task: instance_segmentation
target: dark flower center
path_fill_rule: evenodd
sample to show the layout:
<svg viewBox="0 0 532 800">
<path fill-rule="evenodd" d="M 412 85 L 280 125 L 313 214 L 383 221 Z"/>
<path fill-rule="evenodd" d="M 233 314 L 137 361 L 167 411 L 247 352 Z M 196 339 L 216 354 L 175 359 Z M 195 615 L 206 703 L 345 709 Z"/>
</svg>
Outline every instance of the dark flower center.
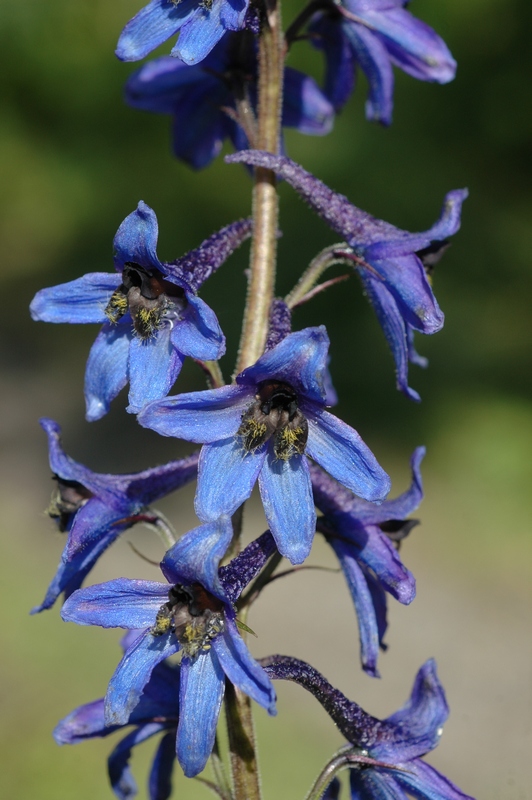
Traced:
<svg viewBox="0 0 532 800">
<path fill-rule="evenodd" d="M 66 480 L 54 475 L 52 479 L 56 481 L 57 485 L 52 493 L 49 506 L 46 513 L 53 519 L 57 521 L 60 532 L 66 531 L 73 515 L 93 496 L 92 492 L 79 482 Z"/>
<path fill-rule="evenodd" d="M 155 624 L 151 631 L 152 636 L 159 636 L 171 632 L 175 633 L 184 654 L 190 658 L 194 657 L 201 651 L 208 651 L 211 646 L 211 641 L 224 630 L 223 603 L 197 583 L 188 586 L 176 584 L 169 591 L 169 600 L 161 607 L 157 613 Z"/>
<path fill-rule="evenodd" d="M 158 269 L 147 269 L 133 262 L 127 262 L 122 272 L 122 283 L 112 295 L 105 310 L 105 314 L 111 323 L 116 324 L 129 309 L 133 322 L 134 330 L 141 339 L 146 340 L 154 336 L 166 321 L 172 324 L 175 320 L 179 320 L 186 305 L 186 300 L 183 289 L 167 281 Z"/>
<path fill-rule="evenodd" d="M 308 422 L 298 407 L 297 395 L 289 384 L 278 381 L 265 381 L 259 384 L 255 401 L 244 413 L 237 435 L 241 437 L 244 449 L 251 453 L 273 437 L 273 450 L 277 459 L 288 461 L 295 454 L 303 455 L 308 436 Z"/>
</svg>

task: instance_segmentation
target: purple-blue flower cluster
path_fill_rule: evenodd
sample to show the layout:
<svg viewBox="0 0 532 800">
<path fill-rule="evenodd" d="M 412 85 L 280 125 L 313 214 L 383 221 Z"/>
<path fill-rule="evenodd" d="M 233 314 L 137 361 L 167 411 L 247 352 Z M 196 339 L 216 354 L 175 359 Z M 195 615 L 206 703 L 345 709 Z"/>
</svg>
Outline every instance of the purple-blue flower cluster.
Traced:
<svg viewBox="0 0 532 800">
<path fill-rule="evenodd" d="M 419 670 L 407 705 L 383 721 L 371 716 L 333 687 L 310 665 L 289 656 L 254 657 L 247 646 L 247 612 L 267 584 L 296 570 L 276 571 L 283 557 L 298 565 L 308 558 L 316 532 L 323 536 L 337 557 L 358 617 L 362 669 L 378 678 L 377 661 L 387 627 L 387 594 L 406 606 L 414 600 L 417 584 L 399 556 L 400 544 L 418 522 L 410 517 L 423 499 L 420 465 L 426 450 L 419 446 L 411 457 L 411 488 L 389 501 L 390 478 L 359 433 L 328 410 L 337 400 L 329 372 L 329 338 L 324 324 L 292 330 L 294 308 L 338 280 L 319 284 L 312 262 L 290 295 L 274 298 L 272 249 L 277 229 L 275 179 L 286 180 L 344 241 L 331 249 L 331 263 L 350 263 L 375 311 L 395 360 L 398 388 L 412 400 L 420 397 L 408 384 L 408 361 L 425 365 L 413 346 L 414 331 L 433 335 L 445 321 L 432 290 L 431 270 L 458 229 L 466 189 L 448 192 L 439 221 L 422 233 L 408 233 L 359 209 L 283 154 L 282 125 L 307 134 L 326 135 L 354 88 L 358 69 L 368 79 L 367 117 L 389 125 L 393 114 L 393 66 L 420 80 L 445 83 L 454 77 L 456 65 L 443 39 L 406 9 L 407 0 L 311 0 L 282 36 L 276 3 L 241 0 L 151 0 L 124 26 L 116 52 L 122 61 L 138 61 L 178 34 L 171 52 L 142 65 L 126 82 L 126 100 L 132 107 L 172 116 L 174 155 L 196 169 L 210 164 L 228 138 L 238 152 L 225 160 L 255 169 L 254 218 L 229 223 L 184 256 L 168 263 L 157 256 L 158 224 L 154 211 L 142 202 L 121 224 L 114 239 L 114 272 L 95 272 L 38 292 L 30 307 L 34 320 L 102 325 L 87 361 L 85 381 L 86 417 L 91 423 L 104 416 L 121 390 L 129 383 L 128 409 L 146 429 L 203 446 L 188 457 L 132 474 L 100 474 L 76 462 L 62 450 L 59 424 L 43 418 L 55 488 L 47 512 L 67 538 L 58 568 L 37 612 L 50 608 L 63 594 L 62 620 L 124 630 L 122 657 L 102 698 L 77 708 L 57 725 L 54 735 L 58 744 L 72 744 L 131 728 L 110 753 L 108 768 L 112 789 L 119 800 L 130 800 L 138 791 L 129 766 L 134 746 L 160 736 L 149 778 L 149 800 L 170 799 L 176 760 L 187 777 L 199 776 L 213 755 L 216 781 L 203 781 L 224 800 L 259 800 L 258 777 L 249 795 L 236 770 L 255 770 L 246 696 L 274 716 L 277 708 L 272 679 L 294 680 L 318 698 L 349 744 L 330 761 L 310 796 L 333 800 L 339 795 L 338 770 L 349 767 L 351 800 L 472 800 L 421 758 L 437 745 L 449 710 L 432 659 Z M 252 235 L 251 275 L 261 285 L 267 302 L 257 304 L 251 280 L 239 357 L 232 382 L 225 383 L 218 363 L 227 345 L 215 312 L 197 295 L 203 284 Z M 156 581 L 120 578 L 80 588 L 101 555 L 129 528 L 143 522 L 162 535 L 164 548 Z M 196 479 L 195 509 L 200 525 L 179 536 L 152 504 Z M 324 85 L 284 64 L 290 46 L 307 39 L 325 55 Z M 244 547 L 242 535 L 243 508 L 257 483 L 269 530 Z M 207 377 L 207 389 L 171 394 L 186 356 L 199 363 Z M 217 726 L 224 701 L 234 776 L 233 789 L 220 776 Z"/>
</svg>

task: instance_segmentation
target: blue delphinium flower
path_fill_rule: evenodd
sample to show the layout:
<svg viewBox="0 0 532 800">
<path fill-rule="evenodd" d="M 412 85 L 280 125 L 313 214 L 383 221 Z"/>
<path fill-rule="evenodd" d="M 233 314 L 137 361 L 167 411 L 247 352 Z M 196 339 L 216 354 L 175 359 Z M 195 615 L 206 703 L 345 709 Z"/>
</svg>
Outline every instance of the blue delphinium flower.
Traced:
<svg viewBox="0 0 532 800">
<path fill-rule="evenodd" d="M 331 475 L 360 496 L 375 502 L 382 501 L 391 487 L 389 479 L 357 432 L 325 410 L 326 395 L 324 383 L 329 342 L 325 328 L 321 326 L 290 334 L 237 376 L 235 385 L 172 397 L 150 404 L 138 417 L 140 423 L 162 434 L 204 444 L 200 456 L 196 505 L 196 513 L 202 521 L 214 521 L 221 515 L 231 515 L 250 495 L 257 478 L 268 524 L 280 552 L 294 563 L 301 563 L 310 551 L 315 530 L 316 518 L 307 455 L 323 466 Z"/>
<path fill-rule="evenodd" d="M 366 105 L 366 117 L 389 125 L 392 119 L 394 78 L 392 64 L 416 79 L 444 84 L 452 80 L 456 71 L 456 63 L 443 40 L 425 23 L 417 19 L 405 9 L 408 0 L 342 0 L 327 4 L 325 9 L 314 16 L 310 28 L 313 43 L 325 52 L 326 66 L 325 91 L 338 112 L 344 104 L 354 87 L 357 66 L 361 69 L 367 78 L 369 93 Z"/>
<path fill-rule="evenodd" d="M 334 192 L 300 166 L 286 158 L 258 151 L 236 153 L 226 157 L 226 161 L 266 167 L 285 179 L 331 227 L 344 238 L 349 246 L 346 256 L 351 258 L 368 297 L 374 308 L 394 357 L 396 367 L 397 387 L 411 399 L 419 401 L 419 394 L 408 386 L 408 360 L 423 366 L 426 362 L 413 349 L 413 330 L 428 334 L 436 333 L 443 325 L 444 317 L 433 294 L 430 282 L 432 267 L 447 247 L 449 237 L 459 230 L 462 203 L 468 194 L 466 189 L 451 191 L 446 195 L 440 219 L 424 233 L 409 233 L 374 217 L 352 205 L 344 196 Z"/>
<path fill-rule="evenodd" d="M 387 592 L 404 604 L 410 604 L 415 596 L 416 587 L 414 577 L 402 563 L 395 546 L 418 524 L 416 520 L 406 519 L 419 505 L 423 497 L 420 464 L 426 450 L 421 447 L 416 449 L 411 459 L 412 483 L 408 490 L 394 500 L 388 500 L 377 506 L 354 496 L 315 465 L 310 466 L 315 504 L 323 514 L 318 520 L 317 526 L 336 553 L 348 584 L 357 613 L 359 627 L 362 668 L 370 675 L 378 678 L 377 662 L 379 646 L 384 647 L 383 639 L 387 626 Z"/>
<path fill-rule="evenodd" d="M 50 419 L 41 419 L 40 423 L 48 436 L 50 465 L 56 484 L 47 513 L 56 521 L 60 531 L 68 533 L 68 538 L 56 573 L 41 604 L 33 609 L 31 613 L 37 613 L 52 606 L 62 592 L 66 598 L 78 589 L 102 553 L 126 530 L 136 523 L 150 504 L 192 481 L 197 475 L 198 454 L 138 473 L 117 475 L 95 473 L 66 455 L 61 445 L 59 425 Z"/>
<path fill-rule="evenodd" d="M 147 63 L 131 76 L 126 85 L 126 100 L 133 107 L 154 112 L 170 114 L 173 118 L 173 145 L 175 155 L 195 168 L 205 167 L 220 152 L 224 139 L 229 138 L 236 150 L 248 149 L 255 134 L 256 122 L 255 115 L 257 99 L 257 63 L 255 38 L 249 30 L 227 35 L 199 66 L 188 66 L 170 56 L 164 56 Z M 312 78 L 287 66 L 284 76 L 283 105 L 283 125 L 311 135 L 325 135 L 331 131 L 335 110 Z"/>
<path fill-rule="evenodd" d="M 135 746 L 158 734 L 163 734 L 157 747 L 149 777 L 148 790 L 150 800 L 166 800 L 171 796 L 173 767 L 175 762 L 175 749 L 176 733 L 179 720 L 179 696 L 180 666 L 163 663 L 155 667 L 136 708 L 132 712 L 126 724 L 109 726 L 105 725 L 104 698 L 78 707 L 59 723 L 54 730 L 54 738 L 58 744 L 75 744 L 94 738 L 105 737 L 127 726 L 135 726 L 114 748 L 108 759 L 108 774 L 113 791 L 120 800 L 129 800 L 137 794 L 137 787 L 129 767 L 132 750 Z M 126 651 L 141 632 L 133 631 L 124 636 L 123 647 Z"/>
<path fill-rule="evenodd" d="M 80 624 L 144 630 L 126 651 L 110 682 L 105 700 L 105 722 L 109 725 L 126 725 L 156 665 L 178 651 L 182 652 L 179 695 L 180 717 L 177 732 L 177 757 L 186 775 L 191 778 L 203 769 L 212 749 L 226 678 L 266 709 L 275 715 L 275 694 L 271 683 L 264 671 L 251 656 L 237 629 L 234 605 L 244 587 L 264 565 L 275 549 L 272 537 L 267 533 L 254 542 L 226 567 L 217 569 L 233 535 L 230 519 L 223 518 L 214 523 L 206 524 L 188 533 L 166 553 L 160 567 L 169 583 L 121 579 L 79 590 L 68 599 L 62 609 L 62 619 Z"/>
<path fill-rule="evenodd" d="M 160 0 L 152 0 L 127 23 L 120 36 L 116 51 L 118 58 L 124 61 L 132 61 L 141 60 L 165 41 L 179 32 L 179 40 L 170 53 L 176 56 L 187 64 L 195 64 L 203 60 L 227 31 L 236 31 L 244 28 L 249 0 Z"/>
<path fill-rule="evenodd" d="M 434 749 L 438 744 L 449 713 L 444 691 L 437 675 L 435 661 L 429 660 L 418 671 L 409 700 L 402 708 L 384 720 L 374 718 L 328 683 L 320 673 L 305 662 L 286 656 L 272 656 L 260 661 L 271 678 L 294 681 L 310 691 L 320 702 L 342 733 L 354 747 L 348 759 L 351 764 L 350 780 L 352 800 L 406 800 L 407 794 L 423 800 L 473 800 L 450 781 L 422 760 L 422 756 Z M 337 797 L 336 787 L 332 788 L 329 798 Z"/>
<path fill-rule="evenodd" d="M 205 361 L 219 359 L 225 351 L 225 340 L 214 312 L 196 295 L 200 286 L 250 234 L 251 223 L 248 219 L 231 224 L 214 234 L 199 247 L 172 263 L 161 262 L 157 255 L 158 224 L 154 211 L 141 201 L 137 209 L 122 222 L 114 239 L 116 273 L 90 273 L 76 280 L 38 291 L 30 307 L 33 319 L 49 322 L 105 323 L 90 352 L 85 377 L 86 418 L 90 421 L 97 420 L 108 412 L 110 403 L 129 380 L 129 412 L 136 413 L 149 401 L 165 396 L 174 384 L 186 356 Z"/>
</svg>

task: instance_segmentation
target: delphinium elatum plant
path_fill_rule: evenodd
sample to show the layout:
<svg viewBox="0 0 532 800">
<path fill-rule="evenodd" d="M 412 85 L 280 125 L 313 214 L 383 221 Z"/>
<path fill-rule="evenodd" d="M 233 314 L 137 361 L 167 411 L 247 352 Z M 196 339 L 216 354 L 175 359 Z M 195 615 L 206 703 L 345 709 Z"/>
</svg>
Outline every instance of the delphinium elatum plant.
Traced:
<svg viewBox="0 0 532 800">
<path fill-rule="evenodd" d="M 157 254 L 158 224 L 155 212 L 143 201 L 117 226 L 113 264 L 37 293 L 30 307 L 34 320 L 61 323 L 96 323 L 101 326 L 86 361 L 85 396 L 88 422 L 102 418 L 125 385 L 129 386 L 128 412 L 158 434 L 191 443 L 189 456 L 136 473 L 112 475 L 93 472 L 64 453 L 58 423 L 43 418 L 55 488 L 47 512 L 67 538 L 58 569 L 34 614 L 49 609 L 62 597 L 61 617 L 67 622 L 123 629 L 122 654 L 104 697 L 78 707 L 58 723 L 53 736 L 60 745 L 120 733 L 107 762 L 111 789 L 122 800 L 138 793 L 129 765 L 134 748 L 154 736 L 158 741 L 147 784 L 150 800 L 170 799 L 174 770 L 199 779 L 222 800 L 261 800 L 261 784 L 251 718 L 254 703 L 276 715 L 275 680 L 289 680 L 301 685 L 320 702 L 346 740 L 314 779 L 306 800 L 340 797 L 339 772 L 347 770 L 350 800 L 467 800 L 468 796 L 422 758 L 437 746 L 449 711 L 433 659 L 421 666 L 406 705 L 385 719 L 373 717 L 335 688 L 312 666 L 290 655 L 250 655 L 248 613 L 264 587 L 278 576 L 282 558 L 298 566 L 307 560 L 316 534 L 330 545 L 351 595 L 359 631 L 361 669 L 375 679 L 387 624 L 387 595 L 408 606 L 415 597 L 415 579 L 399 555 L 399 545 L 418 522 L 410 516 L 422 502 L 421 446 L 411 456 L 411 488 L 389 500 L 390 480 L 366 441 L 330 409 L 338 401 L 329 375 L 329 337 L 323 323 L 298 330 L 294 310 L 340 280 L 322 276 L 338 263 L 359 279 L 394 357 L 397 388 L 414 402 L 421 398 L 409 384 L 408 363 L 427 366 L 414 347 L 414 333 L 434 334 L 445 321 L 433 291 L 432 272 L 458 228 L 466 189 L 450 189 L 438 219 L 424 232 L 412 233 L 371 215 L 328 187 L 286 154 L 283 127 L 318 136 L 330 134 L 334 119 L 355 89 L 357 72 L 366 75 L 366 119 L 391 125 L 395 67 L 418 80 L 445 83 L 454 79 L 456 63 L 439 34 L 411 13 L 406 0 L 310 0 L 283 31 L 280 0 L 150 0 L 123 28 L 115 54 L 123 61 L 139 61 L 168 40 L 169 52 L 139 65 L 126 81 L 125 100 L 134 108 L 170 117 L 174 156 L 198 170 L 217 158 L 226 138 L 235 150 L 225 162 L 245 164 L 251 185 L 251 217 L 228 222 L 190 252 L 164 263 Z M 281 178 L 297 192 L 324 221 L 341 241 L 323 246 L 284 299 L 276 296 L 275 275 L 280 227 L 276 182 Z M 202 285 L 250 238 L 251 254 L 240 344 L 232 381 L 224 381 L 219 363 L 227 344 L 214 310 L 201 297 Z M 122 578 L 90 585 L 90 572 L 100 557 L 125 531 L 140 524 L 159 535 L 163 548 L 153 581 Z M 152 503 L 194 480 L 197 526 L 181 536 Z M 269 530 L 245 545 L 242 510 L 257 483 Z M 294 45 L 313 47 L 323 62 L 323 84 L 284 64 Z M 208 382 L 203 391 L 180 392 L 180 372 L 186 357 L 198 362 Z M 219 743 L 219 717 L 224 704 L 230 755 L 229 778 Z"/>
</svg>

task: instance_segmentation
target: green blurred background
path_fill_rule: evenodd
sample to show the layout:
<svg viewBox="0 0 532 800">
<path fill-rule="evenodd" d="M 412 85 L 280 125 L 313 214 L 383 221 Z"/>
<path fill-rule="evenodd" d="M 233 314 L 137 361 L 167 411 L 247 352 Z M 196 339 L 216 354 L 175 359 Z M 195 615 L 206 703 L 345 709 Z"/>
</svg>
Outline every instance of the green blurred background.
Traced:
<svg viewBox="0 0 532 800">
<path fill-rule="evenodd" d="M 418 443 L 428 447 L 424 470 L 427 498 L 420 513 L 423 524 L 403 547 L 403 559 L 418 577 L 418 598 L 409 609 L 392 604 L 388 652 L 381 657 L 382 682 L 369 679 L 359 672 L 354 616 L 340 575 L 304 572 L 268 590 L 250 620 L 260 638 L 251 645 L 257 655 L 285 651 L 312 661 L 337 685 L 377 716 L 393 712 L 406 698 L 415 671 L 428 656 L 436 656 L 452 711 L 442 743 L 430 760 L 470 794 L 490 800 L 532 799 L 531 572 L 532 333 L 530 325 L 531 109 L 530 99 L 532 10 L 527 0 L 414 0 L 409 10 L 435 27 L 460 63 L 456 82 L 440 88 L 397 74 L 394 124 L 388 131 L 363 120 L 364 81 L 326 140 L 287 133 L 287 152 L 361 207 L 406 229 L 423 230 L 433 223 L 447 190 L 467 185 L 471 193 L 463 212 L 463 228 L 436 271 L 435 290 L 446 315 L 446 328 L 435 337 L 418 337 L 418 350 L 432 361 L 427 372 L 412 366 L 410 382 L 424 398 L 417 406 L 395 391 L 393 365 L 380 330 L 354 279 L 330 291 L 296 314 L 296 327 L 326 322 L 332 342 L 332 375 L 340 395 L 338 414 L 357 427 L 393 477 L 396 493 L 408 485 L 408 456 Z M 95 334 L 94 326 L 51 326 L 30 322 L 27 306 L 37 289 L 111 267 L 112 238 L 121 220 L 143 199 L 156 210 L 160 223 L 160 256 L 170 261 L 231 220 L 249 213 L 249 179 L 245 172 L 220 160 L 196 175 L 170 155 L 169 119 L 128 110 L 121 101 L 123 83 L 134 67 L 116 61 L 112 53 L 121 28 L 140 6 L 140 0 L 25 0 L 1 0 L 0 25 L 2 114 L 0 124 L 0 228 L 3 290 L 0 319 L 2 479 L 0 721 L 0 795 L 13 800 L 111 799 L 104 768 L 109 740 L 60 750 L 49 736 L 55 722 L 75 706 L 102 695 L 118 657 L 116 633 L 63 625 L 56 610 L 32 619 L 26 612 L 41 599 L 58 560 L 63 541 L 43 514 L 50 488 L 45 441 L 36 419 L 45 414 L 62 422 L 67 451 L 99 472 L 141 469 L 187 451 L 185 447 L 142 430 L 124 412 L 122 395 L 107 418 L 89 426 L 83 419 L 82 383 L 86 356 Z M 257 713 L 266 800 L 301 798 L 324 761 L 341 740 L 322 711 L 296 687 L 279 686 L 280 714 L 275 721 Z M 336 238 L 307 210 L 288 187 L 282 186 L 278 293 L 288 291 L 313 255 Z M 245 285 L 246 247 L 204 287 L 203 297 L 214 306 L 229 341 L 222 367 L 229 376 L 235 357 Z M 137 558 L 124 539 L 101 561 L 93 580 L 122 575 L 155 577 L 155 570 Z M 194 525 L 191 491 L 164 505 L 181 533 Z M 289 62 L 320 76 L 320 59 L 299 45 Z M 133 759 L 142 798 L 151 748 L 148 744 Z M 141 531 L 125 536 L 153 558 L 161 554 L 158 544 Z M 177 778 L 175 797 L 207 797 L 203 786 Z M 202 387 L 201 374 L 187 363 L 179 383 L 181 391 Z M 248 515 L 250 535 L 264 529 L 256 502 Z M 313 563 L 333 564 L 328 552 L 316 546 Z M 299 5 L 292 1 L 283 14 L 288 22 Z"/>
</svg>

